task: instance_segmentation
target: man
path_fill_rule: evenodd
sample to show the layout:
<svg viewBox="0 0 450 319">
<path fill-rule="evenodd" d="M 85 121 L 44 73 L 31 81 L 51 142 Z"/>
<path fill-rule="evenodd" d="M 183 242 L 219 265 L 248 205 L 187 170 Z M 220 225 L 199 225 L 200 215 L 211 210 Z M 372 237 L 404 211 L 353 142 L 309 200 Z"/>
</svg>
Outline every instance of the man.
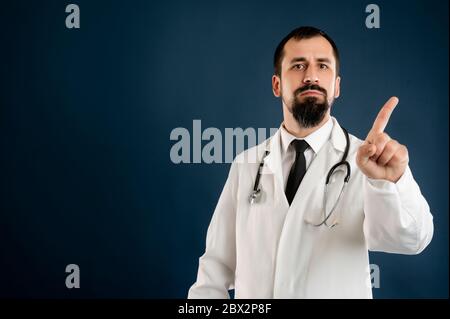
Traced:
<svg viewBox="0 0 450 319">
<path fill-rule="evenodd" d="M 197 281 L 189 290 L 189 298 L 229 298 L 228 290 L 234 288 L 236 298 L 372 298 L 368 250 L 407 254 L 419 254 L 430 242 L 433 235 L 433 218 L 408 165 L 407 148 L 383 132 L 398 101 L 396 97 L 391 97 L 381 109 L 364 141 L 346 133 L 330 113 L 331 106 L 340 93 L 339 60 L 338 50 L 332 39 L 322 31 L 312 27 L 300 27 L 288 34 L 277 47 L 274 58 L 275 73 L 272 78 L 273 95 L 281 98 L 284 120 L 276 134 L 265 142 L 238 155 L 233 163 L 227 180 L 208 229 L 206 251 L 199 261 Z M 335 163 L 339 163 L 345 157 L 349 164 L 340 165 L 330 177 L 327 196 L 324 191 L 328 173 Z M 250 202 L 249 196 L 255 188 L 260 198 Z M 350 177 L 343 193 L 339 196 L 348 172 Z M 255 180 L 262 161 L 261 175 L 255 186 Z M 246 160 L 255 157 L 260 160 L 255 162 Z"/>
</svg>

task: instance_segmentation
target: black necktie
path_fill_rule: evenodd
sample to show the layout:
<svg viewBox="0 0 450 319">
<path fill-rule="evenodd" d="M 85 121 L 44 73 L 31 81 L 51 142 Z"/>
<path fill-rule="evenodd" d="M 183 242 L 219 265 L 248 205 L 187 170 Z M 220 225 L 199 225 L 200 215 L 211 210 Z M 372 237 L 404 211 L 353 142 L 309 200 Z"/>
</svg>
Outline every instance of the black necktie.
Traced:
<svg viewBox="0 0 450 319">
<path fill-rule="evenodd" d="M 304 152 L 309 146 L 307 142 L 303 140 L 293 140 L 291 143 L 294 147 L 296 151 L 296 156 L 295 161 L 290 171 L 287 183 L 285 192 L 289 205 L 291 205 L 292 201 L 303 178 L 306 172 L 306 162 Z"/>
</svg>

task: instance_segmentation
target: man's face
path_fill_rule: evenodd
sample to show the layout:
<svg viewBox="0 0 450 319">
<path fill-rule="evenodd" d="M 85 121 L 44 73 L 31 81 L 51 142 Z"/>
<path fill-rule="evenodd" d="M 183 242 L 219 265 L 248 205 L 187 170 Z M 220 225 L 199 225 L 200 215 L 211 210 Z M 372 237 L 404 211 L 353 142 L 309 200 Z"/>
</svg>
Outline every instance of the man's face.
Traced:
<svg viewBox="0 0 450 319">
<path fill-rule="evenodd" d="M 281 65 L 281 77 L 274 75 L 272 79 L 273 91 L 276 97 L 281 97 L 284 105 L 303 127 L 313 127 L 320 123 L 329 109 L 335 98 L 339 97 L 340 89 L 340 77 L 336 77 L 336 61 L 331 44 L 324 37 L 318 36 L 308 39 L 300 39 L 302 40 L 290 39 L 285 45 L 284 50 L 284 54 Z"/>
</svg>

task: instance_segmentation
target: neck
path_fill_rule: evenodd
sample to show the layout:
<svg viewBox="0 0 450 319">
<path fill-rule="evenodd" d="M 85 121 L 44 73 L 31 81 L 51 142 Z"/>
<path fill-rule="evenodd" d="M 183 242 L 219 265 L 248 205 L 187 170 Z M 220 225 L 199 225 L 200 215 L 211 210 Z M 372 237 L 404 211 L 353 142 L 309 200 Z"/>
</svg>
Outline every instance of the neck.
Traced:
<svg viewBox="0 0 450 319">
<path fill-rule="evenodd" d="M 321 122 L 317 125 L 313 127 L 310 127 L 306 128 L 302 126 L 297 122 L 293 116 L 288 110 L 284 110 L 284 118 L 283 125 L 286 130 L 291 134 L 299 138 L 303 138 L 309 135 L 320 128 L 321 127 L 329 120 L 330 116 L 330 112 L 328 111 L 325 115 Z"/>
</svg>

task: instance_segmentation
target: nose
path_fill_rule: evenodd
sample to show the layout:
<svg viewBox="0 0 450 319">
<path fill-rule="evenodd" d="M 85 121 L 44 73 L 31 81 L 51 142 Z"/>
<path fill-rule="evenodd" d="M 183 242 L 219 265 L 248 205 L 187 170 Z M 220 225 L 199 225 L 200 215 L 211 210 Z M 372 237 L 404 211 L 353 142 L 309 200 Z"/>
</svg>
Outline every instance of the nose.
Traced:
<svg viewBox="0 0 450 319">
<path fill-rule="evenodd" d="M 317 84 L 319 83 L 319 79 L 316 72 L 310 67 L 308 67 L 304 77 L 303 82 L 305 84 Z"/>
</svg>

